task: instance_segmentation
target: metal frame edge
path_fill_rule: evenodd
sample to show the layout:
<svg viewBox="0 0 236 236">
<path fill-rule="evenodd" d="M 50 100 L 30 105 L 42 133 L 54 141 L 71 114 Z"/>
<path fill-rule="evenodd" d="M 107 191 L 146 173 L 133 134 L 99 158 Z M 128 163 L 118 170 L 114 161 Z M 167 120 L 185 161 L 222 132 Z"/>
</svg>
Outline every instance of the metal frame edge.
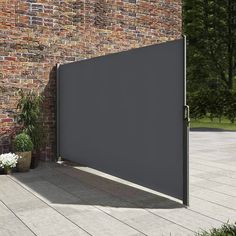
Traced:
<svg viewBox="0 0 236 236">
<path fill-rule="evenodd" d="M 186 109 L 188 109 L 186 98 L 186 37 L 187 36 L 183 35 L 183 82 L 183 96 L 184 110 L 184 114 L 183 137 L 183 204 L 187 206 L 189 206 L 189 120 L 188 113 L 187 111 L 187 116 L 185 115 L 186 113 Z"/>
<path fill-rule="evenodd" d="M 60 157 L 60 70 L 59 72 L 60 67 L 60 63 L 57 63 L 56 66 L 56 157 L 59 161 Z"/>
</svg>

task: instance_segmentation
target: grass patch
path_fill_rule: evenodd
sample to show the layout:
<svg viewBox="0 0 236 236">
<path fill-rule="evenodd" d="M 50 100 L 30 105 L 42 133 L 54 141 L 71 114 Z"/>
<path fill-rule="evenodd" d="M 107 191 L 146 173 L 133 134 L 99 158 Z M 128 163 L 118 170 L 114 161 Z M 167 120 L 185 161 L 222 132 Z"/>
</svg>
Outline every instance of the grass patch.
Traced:
<svg viewBox="0 0 236 236">
<path fill-rule="evenodd" d="M 196 236 L 236 236 L 236 223 L 234 224 L 225 224 L 220 228 L 218 229 L 214 228 L 209 231 L 204 231 L 200 233 L 197 233 Z"/>
<path fill-rule="evenodd" d="M 213 121 L 209 120 L 211 119 L 207 117 L 206 118 L 198 119 L 200 120 L 191 119 L 190 126 L 192 128 L 214 128 L 219 129 L 232 131 L 236 131 L 236 123 L 234 124 L 231 123 L 228 119 L 224 118 L 223 117 L 220 123 L 218 119 L 213 119 Z"/>
</svg>

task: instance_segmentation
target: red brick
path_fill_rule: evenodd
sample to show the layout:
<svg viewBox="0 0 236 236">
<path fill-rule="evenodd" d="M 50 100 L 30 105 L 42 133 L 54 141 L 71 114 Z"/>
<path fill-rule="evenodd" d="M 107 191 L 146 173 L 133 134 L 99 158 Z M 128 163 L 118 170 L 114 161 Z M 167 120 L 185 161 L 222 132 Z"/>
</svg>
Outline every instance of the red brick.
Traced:
<svg viewBox="0 0 236 236">
<path fill-rule="evenodd" d="M 16 61 L 17 59 L 17 57 L 9 57 L 8 56 L 4 57 L 5 60 L 12 61 Z"/>
<path fill-rule="evenodd" d="M 1 119 L 0 120 L 2 123 L 8 122 L 7 123 L 13 122 L 13 119 L 11 118 L 3 118 Z"/>
</svg>

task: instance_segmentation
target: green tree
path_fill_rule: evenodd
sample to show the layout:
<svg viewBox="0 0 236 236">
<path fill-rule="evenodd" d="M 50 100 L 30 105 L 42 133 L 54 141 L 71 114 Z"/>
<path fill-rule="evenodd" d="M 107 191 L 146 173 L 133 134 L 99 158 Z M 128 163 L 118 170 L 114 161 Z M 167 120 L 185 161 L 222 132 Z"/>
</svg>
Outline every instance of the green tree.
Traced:
<svg viewBox="0 0 236 236">
<path fill-rule="evenodd" d="M 193 90 L 204 87 L 226 89 L 233 89 L 233 84 L 236 73 L 236 0 L 184 0 L 184 32 L 187 37 L 187 44 L 188 48 L 187 53 L 187 59 L 188 67 L 187 71 L 188 79 L 188 90 Z"/>
</svg>

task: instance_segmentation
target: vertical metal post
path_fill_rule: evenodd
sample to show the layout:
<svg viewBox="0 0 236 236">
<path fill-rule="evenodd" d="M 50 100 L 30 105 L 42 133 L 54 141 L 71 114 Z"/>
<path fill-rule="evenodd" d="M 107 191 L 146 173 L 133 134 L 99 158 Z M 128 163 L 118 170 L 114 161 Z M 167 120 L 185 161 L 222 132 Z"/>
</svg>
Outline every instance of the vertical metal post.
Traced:
<svg viewBox="0 0 236 236">
<path fill-rule="evenodd" d="M 183 66 L 183 76 L 184 74 L 183 83 L 183 96 L 184 112 L 184 116 L 183 123 L 184 121 L 183 130 L 183 204 L 187 206 L 189 206 L 189 107 L 187 106 L 186 95 L 186 36 L 183 36 L 183 57 L 184 61 Z"/>
<path fill-rule="evenodd" d="M 56 156 L 57 160 L 60 160 L 60 74 L 59 72 L 60 66 L 59 62 L 56 66 L 56 105 L 57 103 L 56 108 L 56 153 L 57 151 Z"/>
</svg>

